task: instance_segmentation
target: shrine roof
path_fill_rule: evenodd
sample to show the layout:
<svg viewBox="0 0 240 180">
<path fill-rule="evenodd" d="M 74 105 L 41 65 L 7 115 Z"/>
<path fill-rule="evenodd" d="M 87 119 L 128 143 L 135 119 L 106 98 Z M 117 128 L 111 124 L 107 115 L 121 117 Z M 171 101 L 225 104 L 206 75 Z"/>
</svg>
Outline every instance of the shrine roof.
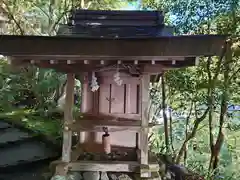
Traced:
<svg viewBox="0 0 240 180">
<path fill-rule="evenodd" d="M 157 59 L 160 57 L 186 57 L 209 56 L 216 56 L 220 55 L 227 36 L 221 35 L 200 35 L 180 36 L 176 36 L 148 38 L 90 38 L 67 36 L 29 36 L 7 35 L 0 35 L 0 54 L 7 56 L 24 57 L 34 57 L 37 59 L 43 59 L 47 60 L 52 59 L 73 59 L 82 60 L 86 59 L 90 60 L 103 59 L 107 58 L 108 59 L 131 59 L 135 58 L 139 60 L 144 59 L 148 60 Z"/>
<path fill-rule="evenodd" d="M 0 54 L 4 56 L 10 56 L 13 61 L 18 64 L 22 64 L 33 60 L 36 61 L 46 63 L 46 61 L 54 60 L 59 62 L 68 61 L 73 61 L 76 63 L 81 63 L 86 61 L 106 61 L 110 62 L 119 61 L 141 61 L 147 64 L 151 64 L 151 61 L 159 61 L 164 62 L 173 61 L 181 61 L 185 67 L 189 65 L 183 61 L 189 62 L 191 66 L 193 64 L 189 60 L 201 56 L 221 56 L 227 36 L 223 35 L 197 35 L 175 36 L 152 37 L 144 38 L 89 38 L 69 36 L 29 36 L 7 35 L 0 35 Z M 73 63 L 68 63 L 59 63 L 63 66 L 68 66 Z M 54 63 L 49 63 L 52 64 L 50 68 L 56 68 Z"/>
</svg>

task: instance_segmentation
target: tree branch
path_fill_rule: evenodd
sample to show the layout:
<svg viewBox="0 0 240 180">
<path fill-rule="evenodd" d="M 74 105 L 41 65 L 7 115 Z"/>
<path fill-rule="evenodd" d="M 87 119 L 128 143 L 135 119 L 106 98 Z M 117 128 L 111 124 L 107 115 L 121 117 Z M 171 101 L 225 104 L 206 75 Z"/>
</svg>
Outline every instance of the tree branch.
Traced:
<svg viewBox="0 0 240 180">
<path fill-rule="evenodd" d="M 23 29 L 20 24 L 15 18 L 8 5 L 4 0 L 2 0 L 2 3 L 6 6 L 7 10 L 7 12 L 3 7 L 2 10 L 6 11 L 4 13 L 8 14 L 9 17 L 10 15 L 10 19 L 12 19 L 20 31 L 20 34 L 23 35 L 25 34 Z"/>
<path fill-rule="evenodd" d="M 240 68 L 238 68 L 229 78 L 229 84 L 233 78 L 240 72 Z"/>
</svg>

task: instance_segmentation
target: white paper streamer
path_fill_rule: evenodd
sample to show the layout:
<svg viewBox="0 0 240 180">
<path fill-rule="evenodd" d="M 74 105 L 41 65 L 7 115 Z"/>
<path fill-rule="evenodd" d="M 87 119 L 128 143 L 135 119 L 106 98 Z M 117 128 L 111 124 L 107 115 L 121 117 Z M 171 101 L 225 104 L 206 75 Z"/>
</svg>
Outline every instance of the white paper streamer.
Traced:
<svg viewBox="0 0 240 180">
<path fill-rule="evenodd" d="M 120 74 L 118 70 L 114 75 L 114 80 L 118 86 L 121 86 L 123 82 L 124 81 L 120 78 Z"/>
<path fill-rule="evenodd" d="M 96 75 L 95 77 L 95 72 L 92 72 L 91 86 L 91 91 L 94 92 L 98 90 L 99 88 L 99 84 L 98 86 Z"/>
</svg>

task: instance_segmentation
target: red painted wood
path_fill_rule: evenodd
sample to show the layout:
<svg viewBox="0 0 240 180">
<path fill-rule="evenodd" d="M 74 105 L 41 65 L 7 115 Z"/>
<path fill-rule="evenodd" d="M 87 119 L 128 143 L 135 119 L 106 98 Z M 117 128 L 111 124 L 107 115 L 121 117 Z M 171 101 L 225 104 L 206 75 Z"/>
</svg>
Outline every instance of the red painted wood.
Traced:
<svg viewBox="0 0 240 180">
<path fill-rule="evenodd" d="M 139 101 L 140 103 L 139 98 L 140 98 L 139 94 L 139 90 L 138 85 L 140 85 L 136 83 L 139 83 L 135 81 L 134 80 L 132 84 L 127 84 L 126 87 L 126 113 L 129 114 L 139 114 L 139 105 L 140 107 Z"/>
<path fill-rule="evenodd" d="M 99 95 L 99 113 L 109 113 L 110 111 L 110 105 L 109 107 L 110 103 L 109 104 L 110 96 L 110 84 L 100 84 Z"/>
<path fill-rule="evenodd" d="M 90 105 L 91 100 L 92 112 L 95 114 L 99 113 L 108 114 L 112 114 L 117 117 L 123 117 L 131 119 L 136 119 L 140 120 L 141 118 L 139 112 L 141 112 L 140 99 L 140 78 L 132 77 L 127 74 L 120 74 L 120 78 L 123 80 L 123 84 L 120 87 L 116 84 L 113 78 L 115 71 L 111 72 L 104 72 L 98 73 L 98 82 L 100 86 L 99 91 L 92 93 L 88 86 L 88 93 L 92 95 L 93 99 L 88 96 L 89 100 L 88 104 Z M 124 147 L 136 147 L 136 133 L 127 131 L 121 131 L 119 132 L 115 132 L 111 133 L 111 145 L 114 146 L 114 145 Z M 85 142 L 89 148 L 99 151 L 102 151 L 102 146 L 97 146 L 102 143 L 102 137 L 103 133 L 85 133 Z"/>
<path fill-rule="evenodd" d="M 111 87 L 111 106 L 110 113 L 125 113 L 125 86 L 123 85 L 119 86 L 116 84 L 112 84 Z"/>
<path fill-rule="evenodd" d="M 86 74 L 84 75 L 83 76 L 82 90 L 81 95 L 82 93 L 81 100 L 81 112 L 85 112 L 84 113 L 88 112 L 92 112 L 93 110 L 93 93 L 92 93 L 90 88 L 89 86 L 88 79 L 88 75 Z"/>
<path fill-rule="evenodd" d="M 140 83 L 140 78 L 132 77 L 127 74 L 121 73 L 119 77 L 123 80 L 123 84 L 120 86 L 117 85 L 113 78 L 113 76 L 115 72 L 105 72 L 97 75 L 101 76 L 98 78 L 100 81 L 99 105 L 99 112 L 102 113 L 111 113 L 116 114 L 116 116 L 134 117 L 139 114 L 140 110 L 140 87 L 139 89 Z"/>
</svg>

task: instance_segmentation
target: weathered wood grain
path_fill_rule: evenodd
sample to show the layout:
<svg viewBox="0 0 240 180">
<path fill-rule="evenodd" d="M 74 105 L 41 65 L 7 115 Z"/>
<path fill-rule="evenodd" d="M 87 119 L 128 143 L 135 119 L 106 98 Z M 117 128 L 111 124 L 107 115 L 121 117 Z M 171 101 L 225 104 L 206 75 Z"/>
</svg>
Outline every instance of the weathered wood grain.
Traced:
<svg viewBox="0 0 240 180">
<path fill-rule="evenodd" d="M 150 75 L 144 75 L 142 76 L 141 89 L 141 124 L 142 130 L 140 133 L 140 161 L 141 165 L 146 166 L 148 163 L 148 135 L 149 129 L 147 128 L 149 124 L 149 118 L 148 120 L 149 112 L 148 114 L 149 108 L 149 91 Z M 152 175 L 147 172 L 141 170 L 143 169 L 140 169 L 141 173 L 141 177 L 149 177 Z"/>
<path fill-rule="evenodd" d="M 73 121 L 73 113 L 74 95 L 74 89 L 75 75 L 73 74 L 67 74 L 67 83 L 66 94 L 66 98 L 64 108 L 64 123 L 67 124 L 72 123 Z M 69 131 L 65 129 L 63 131 L 63 138 L 62 157 L 62 161 L 67 163 L 71 161 L 71 155 L 72 137 L 72 131 Z"/>
</svg>

